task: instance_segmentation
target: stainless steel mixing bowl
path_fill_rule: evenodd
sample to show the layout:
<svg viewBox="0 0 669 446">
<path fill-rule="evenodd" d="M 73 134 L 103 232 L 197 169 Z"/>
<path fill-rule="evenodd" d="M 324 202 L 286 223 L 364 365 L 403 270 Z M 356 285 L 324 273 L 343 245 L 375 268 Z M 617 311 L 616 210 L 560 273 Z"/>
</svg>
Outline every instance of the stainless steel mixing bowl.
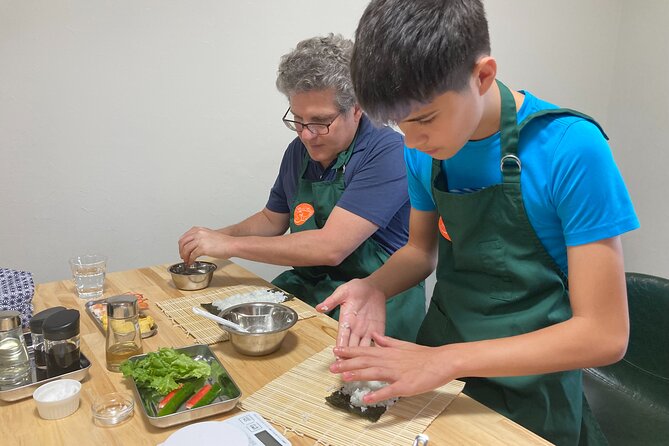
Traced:
<svg viewBox="0 0 669 446">
<path fill-rule="evenodd" d="M 220 317 L 232 321 L 246 329 L 248 333 L 241 332 L 219 325 L 223 329 L 229 333 L 231 342 L 234 348 L 240 353 L 251 356 L 260 356 L 270 354 L 279 348 L 288 331 L 298 321 L 298 315 L 294 310 L 284 305 L 276 303 L 264 303 L 256 302 L 236 305 L 221 312 Z"/>
</svg>

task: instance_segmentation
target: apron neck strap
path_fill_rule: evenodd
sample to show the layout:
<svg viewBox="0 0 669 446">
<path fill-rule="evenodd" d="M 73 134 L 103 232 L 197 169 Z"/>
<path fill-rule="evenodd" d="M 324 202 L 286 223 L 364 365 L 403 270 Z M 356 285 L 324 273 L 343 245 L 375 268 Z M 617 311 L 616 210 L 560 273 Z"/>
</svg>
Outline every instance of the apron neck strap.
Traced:
<svg viewBox="0 0 669 446">
<path fill-rule="evenodd" d="M 501 158 L 500 165 L 504 183 L 520 183 L 521 162 L 518 156 L 518 149 L 519 131 L 517 123 L 516 103 L 512 93 L 501 81 L 496 80 L 500 92 L 501 104 L 500 129 Z"/>
<path fill-rule="evenodd" d="M 340 152 L 335 163 L 332 167 L 333 170 L 337 170 L 343 167 L 345 169 L 346 165 L 350 159 L 354 150 L 356 142 L 358 136 L 358 132 L 356 129 L 356 133 L 351 143 L 348 148 L 344 152 Z"/>
<path fill-rule="evenodd" d="M 353 139 L 351 143 L 346 150 L 339 153 L 335 162 L 330 169 L 337 170 L 342 169 L 342 172 L 345 171 L 345 167 L 351 157 L 355 147 L 356 142 L 358 135 L 359 126 Z M 310 158 L 307 150 L 305 153 L 300 174 L 300 178 L 303 178 L 307 168 Z"/>
</svg>

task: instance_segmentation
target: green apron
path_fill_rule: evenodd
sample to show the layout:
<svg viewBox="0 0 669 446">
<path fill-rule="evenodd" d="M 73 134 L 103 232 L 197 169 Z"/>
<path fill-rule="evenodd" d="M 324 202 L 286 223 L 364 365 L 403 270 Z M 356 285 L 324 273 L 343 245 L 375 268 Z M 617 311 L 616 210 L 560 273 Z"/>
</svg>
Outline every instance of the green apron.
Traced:
<svg viewBox="0 0 669 446">
<path fill-rule="evenodd" d="M 370 237 L 337 266 L 294 267 L 275 278 L 272 283 L 313 306 L 322 302 L 340 285 L 352 279 L 366 277 L 384 264 L 390 256 L 379 244 Z M 290 226 L 291 232 L 320 229 L 325 225 L 326 221 L 345 189 L 344 176 L 346 165 L 352 154 L 355 143 L 355 138 L 348 149 L 340 153 L 332 169 L 336 171 L 335 179 L 331 181 L 311 181 L 304 178 L 309 159 L 306 153 L 304 158 L 301 172 L 298 178 L 297 192 L 290 210 Z M 413 342 L 425 314 L 425 301 L 424 282 L 388 300 L 386 307 L 386 335 L 396 338 Z M 302 210 L 305 206 L 314 213 L 305 222 L 305 215 L 295 211 L 299 205 Z M 338 320 L 339 307 L 329 314 Z"/>
<path fill-rule="evenodd" d="M 544 248 L 529 221 L 523 203 L 520 184 L 521 166 L 517 148 L 520 129 L 530 120 L 540 116 L 578 115 L 592 121 L 589 117 L 567 109 L 544 110 L 529 116 L 517 126 L 516 106 L 512 93 L 498 81 L 501 95 L 501 164 L 503 183 L 469 194 L 448 193 L 447 179 L 439 160 L 433 160 L 432 175 L 432 191 L 440 218 L 439 256 L 436 275 L 437 279 L 429 310 L 418 334 L 418 343 L 431 346 L 507 337 L 530 332 L 567 320 L 571 317 L 567 278 Z M 563 372 L 528 376 L 493 378 L 466 378 L 465 393 L 482 403 L 558 445 L 607 444 L 583 397 L 581 369 Z"/>
</svg>

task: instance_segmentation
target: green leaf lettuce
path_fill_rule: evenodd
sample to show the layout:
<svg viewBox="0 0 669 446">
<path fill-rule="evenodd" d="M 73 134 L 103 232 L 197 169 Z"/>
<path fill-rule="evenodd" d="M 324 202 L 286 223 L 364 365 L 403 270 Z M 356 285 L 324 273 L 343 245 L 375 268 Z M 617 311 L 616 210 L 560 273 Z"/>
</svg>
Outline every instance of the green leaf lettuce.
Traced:
<svg viewBox="0 0 669 446">
<path fill-rule="evenodd" d="M 208 377 L 212 371 L 208 362 L 195 360 L 190 357 L 171 348 L 162 348 L 157 351 L 148 353 L 145 357 L 140 360 L 131 361 L 127 360 L 121 364 L 120 369 L 124 376 L 133 378 L 138 386 L 151 388 L 165 395 L 179 386 L 178 381 Z"/>
</svg>

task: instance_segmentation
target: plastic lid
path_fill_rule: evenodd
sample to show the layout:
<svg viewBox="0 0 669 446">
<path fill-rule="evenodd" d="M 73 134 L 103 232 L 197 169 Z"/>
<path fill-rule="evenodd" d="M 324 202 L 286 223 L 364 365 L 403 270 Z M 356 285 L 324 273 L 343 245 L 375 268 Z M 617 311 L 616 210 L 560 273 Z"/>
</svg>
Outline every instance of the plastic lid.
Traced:
<svg viewBox="0 0 669 446">
<path fill-rule="evenodd" d="M 119 296 L 114 296 L 107 299 L 107 313 L 108 317 L 116 319 L 123 319 L 138 316 L 138 301 L 136 295 L 117 295 Z"/>
<path fill-rule="evenodd" d="M 67 339 L 79 334 L 79 327 L 80 315 L 78 310 L 72 309 L 66 309 L 57 312 L 47 317 L 43 324 L 42 329 L 45 339 L 54 341 Z"/>
<path fill-rule="evenodd" d="M 8 331 L 16 328 L 21 326 L 21 320 L 19 311 L 9 310 L 0 311 L 0 331 Z"/>
<path fill-rule="evenodd" d="M 29 324 L 31 332 L 37 334 L 41 334 L 43 324 L 47 317 L 59 311 L 65 310 L 66 307 L 58 306 L 56 307 L 48 308 L 34 315 L 31 319 Z"/>
</svg>

